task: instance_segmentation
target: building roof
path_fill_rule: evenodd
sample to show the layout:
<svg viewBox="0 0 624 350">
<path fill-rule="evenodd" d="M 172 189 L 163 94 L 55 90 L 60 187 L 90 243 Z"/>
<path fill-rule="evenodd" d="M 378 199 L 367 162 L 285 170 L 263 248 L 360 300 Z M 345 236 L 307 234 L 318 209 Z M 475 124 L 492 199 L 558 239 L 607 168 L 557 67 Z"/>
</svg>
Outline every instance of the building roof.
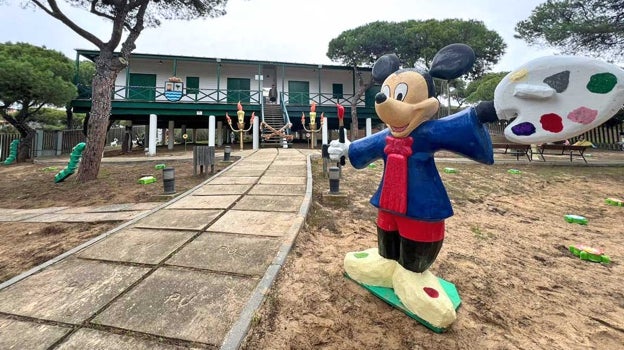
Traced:
<svg viewBox="0 0 624 350">
<path fill-rule="evenodd" d="M 340 65 L 312 64 L 287 62 L 273 61 L 252 60 L 234 59 L 228 58 L 206 57 L 188 56 L 172 55 L 137 53 L 132 53 L 130 58 L 136 58 L 160 60 L 173 60 L 203 62 L 215 62 L 241 64 L 252 65 L 262 64 L 281 65 L 292 67 L 311 68 L 322 68 L 340 70 L 352 70 L 351 66 Z M 95 50 L 76 49 L 76 52 L 80 55 L 87 58 L 92 61 L 99 55 L 99 51 Z M 357 69 L 364 71 L 371 71 L 372 67 L 364 67 L 362 66 Z M 116 51 L 115 55 L 118 56 L 120 53 Z"/>
</svg>

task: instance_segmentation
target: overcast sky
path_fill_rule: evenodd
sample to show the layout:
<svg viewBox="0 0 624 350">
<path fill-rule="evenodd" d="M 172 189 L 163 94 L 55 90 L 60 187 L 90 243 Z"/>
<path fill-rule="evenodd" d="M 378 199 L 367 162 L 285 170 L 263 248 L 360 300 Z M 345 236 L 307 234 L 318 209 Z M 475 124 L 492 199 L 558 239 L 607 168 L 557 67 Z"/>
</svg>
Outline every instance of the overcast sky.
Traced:
<svg viewBox="0 0 624 350">
<path fill-rule="evenodd" d="M 494 67 L 494 71 L 512 70 L 521 64 L 534 58 L 555 53 L 552 49 L 528 47 L 522 40 L 513 38 L 515 23 L 528 17 L 533 9 L 545 0 L 506 1 L 502 0 L 376 0 L 348 0 L 229 0 L 226 9 L 228 14 L 216 19 L 205 19 L 190 21 L 168 21 L 158 28 L 146 28 L 136 42 L 137 47 L 134 52 L 175 55 L 321 64 L 337 64 L 326 57 L 328 42 L 342 32 L 375 21 L 394 21 L 455 18 L 480 20 L 490 29 L 500 33 L 508 47 L 499 64 Z M 72 58 L 76 57 L 74 49 L 96 49 L 91 43 L 76 34 L 63 24 L 38 9 L 32 7 L 24 9 L 19 6 L 20 0 L 8 0 L 9 4 L 0 5 L 0 42 L 25 42 L 60 51 Z M 70 8 L 69 16 L 105 41 L 109 38 L 111 25 L 81 10 Z"/>
</svg>

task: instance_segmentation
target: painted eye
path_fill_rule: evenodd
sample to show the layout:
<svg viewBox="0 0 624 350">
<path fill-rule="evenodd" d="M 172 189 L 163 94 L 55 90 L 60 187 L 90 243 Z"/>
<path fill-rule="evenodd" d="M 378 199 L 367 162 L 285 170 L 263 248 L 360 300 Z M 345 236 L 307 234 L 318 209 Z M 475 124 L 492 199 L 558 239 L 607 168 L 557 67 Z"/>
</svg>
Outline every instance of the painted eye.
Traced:
<svg viewBox="0 0 624 350">
<path fill-rule="evenodd" d="M 401 83 L 397 85 L 395 89 L 395 99 L 402 102 L 407 94 L 408 87 L 407 84 L 403 83 Z"/>
<path fill-rule="evenodd" d="M 384 85 L 381 89 L 380 92 L 381 92 L 386 95 L 384 96 L 390 97 L 390 87 L 388 85 Z"/>
</svg>

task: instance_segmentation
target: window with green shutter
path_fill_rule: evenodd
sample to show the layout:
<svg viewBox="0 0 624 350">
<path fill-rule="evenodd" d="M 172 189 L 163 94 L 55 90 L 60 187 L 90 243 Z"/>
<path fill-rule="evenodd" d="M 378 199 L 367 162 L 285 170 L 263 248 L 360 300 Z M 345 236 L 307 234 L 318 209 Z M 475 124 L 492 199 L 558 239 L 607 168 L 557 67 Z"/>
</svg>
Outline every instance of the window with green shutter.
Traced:
<svg viewBox="0 0 624 350">
<path fill-rule="evenodd" d="M 332 85 L 332 94 L 333 98 L 338 99 L 342 99 L 343 97 L 343 84 L 339 84 L 335 83 L 333 84 Z"/>
<path fill-rule="evenodd" d="M 195 77 L 187 76 L 186 79 L 186 94 L 189 95 L 195 94 L 195 95 L 199 93 L 199 77 Z"/>
</svg>

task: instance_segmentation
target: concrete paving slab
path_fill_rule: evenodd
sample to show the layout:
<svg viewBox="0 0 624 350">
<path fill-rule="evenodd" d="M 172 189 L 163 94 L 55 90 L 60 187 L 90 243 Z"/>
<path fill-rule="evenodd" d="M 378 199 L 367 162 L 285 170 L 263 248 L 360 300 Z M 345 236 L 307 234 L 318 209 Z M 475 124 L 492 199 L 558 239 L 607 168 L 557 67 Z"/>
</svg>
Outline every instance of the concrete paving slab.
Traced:
<svg viewBox="0 0 624 350">
<path fill-rule="evenodd" d="M 281 243 L 280 239 L 264 237 L 255 237 L 216 233 L 211 232 L 202 234 L 166 261 L 166 264 L 240 274 L 262 276 L 276 255 Z"/>
<path fill-rule="evenodd" d="M 69 258 L 0 291 L 0 311 L 7 313 L 69 323 L 78 324 L 90 317 L 96 312 L 149 271 L 147 268 Z"/>
<path fill-rule="evenodd" d="M 259 280 L 255 278 L 247 278 L 179 268 L 164 267 L 157 270 L 128 293 L 116 301 L 92 321 L 95 323 L 157 335 L 211 344 L 218 346 L 237 318 Z"/>
<path fill-rule="evenodd" d="M 73 207 L 61 210 L 55 213 L 56 214 L 73 214 L 84 213 L 88 212 L 93 208 L 88 206 L 83 206 L 81 207 Z"/>
<path fill-rule="evenodd" d="M 301 156 L 299 160 L 293 159 L 287 160 L 283 160 L 279 159 L 275 161 L 271 164 L 269 168 L 290 168 L 301 167 L 305 168 L 307 164 L 305 157 Z"/>
<path fill-rule="evenodd" d="M 231 177 L 232 176 L 240 176 L 249 177 L 256 176 L 256 177 L 260 176 L 264 173 L 265 169 L 259 169 L 255 170 L 251 169 L 247 170 L 243 169 L 239 169 L 238 167 L 234 167 L 233 169 L 229 170 L 226 174 Z"/>
<path fill-rule="evenodd" d="M 79 215 L 77 214 L 69 214 L 59 213 L 56 213 L 52 214 L 45 214 L 29 217 L 20 221 L 27 222 L 41 222 L 45 223 L 52 222 L 64 222 L 74 215 Z"/>
<path fill-rule="evenodd" d="M 114 204 L 102 206 L 94 207 L 89 211 L 92 212 L 112 212 L 127 211 L 131 206 L 132 205 L 128 203 L 126 204 Z"/>
<path fill-rule="evenodd" d="M 77 254 L 78 257 L 85 258 L 127 262 L 149 264 L 157 264 L 168 256 L 175 250 L 191 238 L 196 233 L 192 231 L 184 231 L 162 230 L 129 228 L 118 232 L 89 247 Z"/>
<path fill-rule="evenodd" d="M 258 176 L 248 177 L 250 176 L 229 176 L 229 173 L 225 173 L 224 175 L 219 177 L 215 179 L 210 182 L 211 185 L 218 184 L 254 184 L 258 181 L 260 177 Z"/>
<path fill-rule="evenodd" d="M 266 157 L 258 158 L 255 157 L 253 158 L 244 159 L 238 162 L 237 165 L 247 166 L 248 165 L 254 165 L 261 166 L 259 165 L 266 167 L 271 162 L 272 162 L 275 157 L 275 155 L 267 155 Z"/>
<path fill-rule="evenodd" d="M 262 176 L 259 181 L 259 183 L 264 185 L 268 184 L 283 185 L 295 185 L 306 184 L 307 179 L 306 177 L 302 177 L 284 176 L 278 177 Z"/>
<path fill-rule="evenodd" d="M 201 230 L 214 220 L 217 216 L 221 214 L 222 210 L 195 210 L 173 209 L 163 209 L 140 220 L 135 225 L 134 227 L 164 229 L 187 230 Z"/>
<path fill-rule="evenodd" d="M 139 215 L 141 212 L 127 212 L 111 213 L 107 212 L 103 213 L 95 213 L 88 212 L 84 213 L 72 213 L 68 214 L 58 213 L 45 214 L 26 219 L 24 222 L 96 222 L 119 221 L 124 221 L 129 220 Z"/>
<path fill-rule="evenodd" d="M 305 168 L 298 168 L 282 169 L 278 169 L 276 170 L 272 168 L 269 168 L 264 174 L 264 176 L 277 177 L 285 175 L 283 174 L 288 174 L 289 176 L 306 177 L 307 175 L 307 169 Z"/>
<path fill-rule="evenodd" d="M 131 205 L 128 209 L 128 210 L 135 211 L 149 210 L 153 209 L 162 204 L 162 202 L 148 202 L 144 203 L 135 203 Z"/>
<path fill-rule="evenodd" d="M 265 162 L 260 162 L 256 164 L 249 163 L 243 164 L 239 163 L 233 168 L 228 171 L 235 170 L 265 170 L 268 168 L 269 164 Z"/>
<path fill-rule="evenodd" d="M 252 184 L 233 185 L 229 185 L 217 184 L 213 185 L 209 183 L 209 184 L 201 187 L 192 193 L 195 195 L 223 195 L 238 194 L 242 194 L 249 190 L 252 186 Z"/>
<path fill-rule="evenodd" d="M 294 195 L 298 196 L 306 192 L 306 185 L 290 185 L 286 186 L 282 185 L 256 184 L 249 192 L 249 194 L 256 195 L 265 195 L 286 196 L 290 196 Z"/>
<path fill-rule="evenodd" d="M 291 213 L 255 211 L 248 211 L 230 210 L 207 229 L 207 231 L 245 234 L 252 235 L 277 236 L 281 236 L 287 233 L 297 214 Z"/>
<path fill-rule="evenodd" d="M 225 209 L 231 206 L 241 195 L 218 195 L 210 196 L 194 195 L 190 195 L 183 198 L 168 206 L 167 205 L 167 209 Z"/>
<path fill-rule="evenodd" d="M 277 196 L 255 195 L 246 195 L 232 208 L 236 210 L 258 210 L 258 203 L 262 203 L 261 209 L 265 211 L 297 212 L 299 212 L 301 204 L 303 200 L 303 196 Z"/>
<path fill-rule="evenodd" d="M 72 329 L 61 327 L 14 320 L 0 317 L 0 349 L 30 349 L 28 350 L 46 349 L 60 339 Z"/>
<path fill-rule="evenodd" d="M 161 342 L 138 338 L 126 335 L 121 335 L 83 328 L 73 334 L 64 342 L 54 350 L 66 350 L 87 349 L 110 350 L 176 350 L 189 349 L 186 347 L 175 345 L 164 344 Z M 200 348 L 192 347 L 190 349 L 198 349 Z"/>
<path fill-rule="evenodd" d="M 10 213 L 4 213 L 4 212 L 0 214 L 0 221 L 7 222 L 23 221 L 37 216 L 46 214 L 50 213 L 54 213 L 68 208 L 66 207 L 51 207 L 49 208 L 27 209 L 21 210 Z"/>
</svg>

